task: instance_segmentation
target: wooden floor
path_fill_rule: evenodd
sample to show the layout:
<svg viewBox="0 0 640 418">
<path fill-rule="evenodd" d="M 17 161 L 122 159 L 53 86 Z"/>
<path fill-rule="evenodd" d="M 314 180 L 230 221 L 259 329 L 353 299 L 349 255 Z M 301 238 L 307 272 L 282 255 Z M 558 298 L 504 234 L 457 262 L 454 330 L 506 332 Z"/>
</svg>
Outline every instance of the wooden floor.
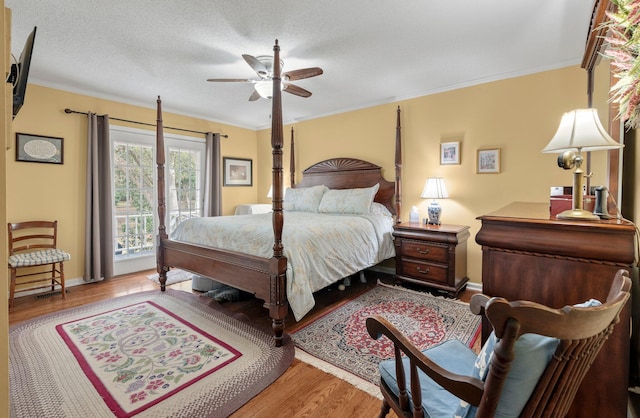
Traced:
<svg viewBox="0 0 640 418">
<path fill-rule="evenodd" d="M 381 401 L 338 378 L 317 369 L 307 364 L 294 359 L 292 366 L 275 382 L 231 416 L 236 418 L 243 417 L 374 417 L 378 415 Z M 15 299 L 15 307 L 9 315 L 10 325 L 59 310 L 116 297 L 148 290 L 159 289 L 158 285 L 145 277 L 154 271 L 148 271 L 118 277 L 107 281 L 68 288 L 67 298 L 63 301 L 59 294 L 39 299 L 32 296 L 19 297 Z M 345 301 L 376 285 L 377 281 L 391 282 L 392 278 L 381 273 L 367 272 L 367 283 L 362 285 L 357 278 L 352 279 L 353 284 L 344 291 L 338 291 L 336 285 L 316 293 L 316 307 L 297 324 L 290 314 L 285 323 L 286 332 L 290 332 L 322 315 L 336 305 Z M 248 296 L 241 301 L 223 304 L 231 311 L 242 312 L 259 326 L 270 326 L 270 320 L 261 302 Z M 191 282 L 187 281 L 170 286 L 172 288 L 197 293 L 191 290 Z M 460 294 L 462 300 L 468 301 L 472 292 L 466 291 Z M 391 412 L 390 417 L 396 416 Z"/>
</svg>

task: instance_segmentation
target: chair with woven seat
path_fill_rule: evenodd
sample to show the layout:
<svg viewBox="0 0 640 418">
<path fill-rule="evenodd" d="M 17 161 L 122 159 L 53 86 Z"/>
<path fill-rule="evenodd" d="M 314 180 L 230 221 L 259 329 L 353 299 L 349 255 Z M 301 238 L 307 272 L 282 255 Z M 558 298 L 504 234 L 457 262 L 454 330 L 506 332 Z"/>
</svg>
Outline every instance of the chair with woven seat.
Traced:
<svg viewBox="0 0 640 418">
<path fill-rule="evenodd" d="M 529 301 L 509 302 L 502 298 L 492 298 L 479 294 L 473 295 L 470 305 L 471 311 L 476 314 L 484 313 L 492 325 L 494 330 L 478 355 L 461 342 L 454 340 L 420 351 L 387 320 L 380 316 L 369 317 L 366 322 L 368 333 L 376 340 L 383 334 L 394 343 L 395 357 L 380 363 L 380 387 L 383 397 L 380 417 L 385 417 L 391 407 L 399 417 L 562 417 L 566 415 L 578 389 L 594 360 L 619 319 L 620 313 L 630 295 L 631 281 L 626 270 L 619 270 L 614 278 L 606 301 L 601 303 L 592 299 L 582 304 L 555 309 Z"/>
<path fill-rule="evenodd" d="M 25 291 L 51 287 L 51 292 L 55 291 L 55 286 L 60 286 L 63 300 L 65 296 L 65 284 L 63 262 L 70 260 L 70 254 L 57 248 L 57 221 L 26 221 L 28 222 L 8 223 L 8 230 L 9 252 L 8 267 L 10 271 L 10 290 L 9 309 L 13 308 L 16 285 L 20 286 L 18 291 Z"/>
</svg>

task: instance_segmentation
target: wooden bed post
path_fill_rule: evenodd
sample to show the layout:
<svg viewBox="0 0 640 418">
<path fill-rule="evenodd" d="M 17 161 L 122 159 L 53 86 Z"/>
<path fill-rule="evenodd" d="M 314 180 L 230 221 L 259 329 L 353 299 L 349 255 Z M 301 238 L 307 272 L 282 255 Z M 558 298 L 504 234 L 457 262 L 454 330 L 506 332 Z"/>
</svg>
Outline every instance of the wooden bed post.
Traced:
<svg viewBox="0 0 640 418">
<path fill-rule="evenodd" d="M 401 224 L 401 197 L 402 185 L 401 178 L 402 166 L 401 143 L 401 128 L 400 115 L 401 113 L 400 106 L 398 106 L 397 111 L 396 135 L 395 148 L 395 173 L 396 179 L 395 183 L 396 215 L 396 222 Z"/>
<path fill-rule="evenodd" d="M 294 187 L 295 185 L 295 155 L 294 149 L 295 151 L 294 144 L 294 129 L 292 126 L 291 130 L 291 134 L 290 149 L 291 147 L 290 156 L 290 187 Z"/>
<path fill-rule="evenodd" d="M 274 66 L 272 108 L 272 133 L 273 177 L 272 181 L 273 187 L 273 208 L 272 219 L 274 235 L 273 257 L 270 264 L 270 290 L 271 294 L 269 308 L 276 346 L 281 346 L 284 329 L 284 319 L 287 312 L 286 289 L 286 271 L 287 259 L 283 255 L 282 233 L 284 220 L 282 205 L 283 201 L 283 135 L 281 89 L 281 68 L 279 54 L 280 49 L 277 38 L 274 47 Z"/>
<path fill-rule="evenodd" d="M 157 103 L 156 150 L 158 189 L 158 215 L 159 221 L 158 234 L 156 242 L 156 251 L 157 271 L 159 275 L 159 279 L 161 291 L 165 291 L 168 268 L 164 267 L 164 256 L 161 250 L 162 240 L 168 237 L 165 224 L 166 205 L 165 200 L 165 181 L 164 174 L 165 158 L 161 99 L 158 95 Z"/>
<path fill-rule="evenodd" d="M 282 109 L 280 48 L 276 39 L 274 49 L 271 144 L 273 161 L 272 168 L 273 202 L 272 222 L 273 230 L 273 255 L 267 258 L 221 248 L 207 246 L 196 242 L 176 241 L 170 239 L 166 230 L 165 173 L 165 151 L 160 96 L 157 103 L 157 153 L 158 207 L 159 225 L 157 239 L 157 268 L 160 278 L 161 290 L 165 290 L 167 272 L 173 267 L 195 272 L 250 293 L 265 302 L 264 307 L 268 309 L 271 318 L 275 345 L 280 347 L 284 341 L 284 324 L 288 309 L 286 280 L 288 260 L 284 253 L 283 236 L 284 220 L 283 203 L 284 197 L 283 166 L 283 132 Z M 307 187 L 323 184 L 331 188 L 342 189 L 370 187 L 378 183 L 379 189 L 374 199 L 385 207 L 399 219 L 400 196 L 393 202 L 394 194 L 400 192 L 400 110 L 398 107 L 398 126 L 396 142 L 396 182 L 387 181 L 382 175 L 380 166 L 364 161 L 351 158 L 336 158 L 320 162 L 306 169 L 299 185 L 295 184 L 294 130 L 291 131 L 291 174 L 292 186 Z"/>
</svg>

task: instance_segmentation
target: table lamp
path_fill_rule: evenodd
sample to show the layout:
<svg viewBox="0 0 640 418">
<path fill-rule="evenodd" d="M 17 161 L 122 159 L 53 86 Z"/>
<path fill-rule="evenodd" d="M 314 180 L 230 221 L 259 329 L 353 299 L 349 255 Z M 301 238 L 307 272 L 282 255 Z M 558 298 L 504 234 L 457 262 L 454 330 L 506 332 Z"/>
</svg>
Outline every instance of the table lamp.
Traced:
<svg viewBox="0 0 640 418">
<path fill-rule="evenodd" d="M 600 218 L 592 213 L 583 209 L 583 178 L 585 174 L 581 166 L 583 159 L 581 151 L 594 151 L 620 148 L 624 146 L 612 139 L 603 127 L 599 119 L 596 108 L 573 110 L 564 114 L 557 131 L 551 140 L 541 152 L 546 153 L 561 153 L 557 158 L 558 166 L 564 169 L 570 169 L 575 167 L 573 180 L 572 201 L 572 209 L 561 212 L 556 217 L 560 219 L 587 220 L 599 220 Z"/>
<path fill-rule="evenodd" d="M 420 197 L 423 198 L 429 198 L 433 199 L 428 208 L 428 224 L 440 225 L 441 207 L 436 199 L 448 198 L 448 194 L 446 188 L 443 178 L 437 177 L 433 177 L 427 179 Z"/>
<path fill-rule="evenodd" d="M 270 188 L 266 196 L 267 198 L 271 199 L 273 196 L 273 186 L 270 186 Z"/>
</svg>

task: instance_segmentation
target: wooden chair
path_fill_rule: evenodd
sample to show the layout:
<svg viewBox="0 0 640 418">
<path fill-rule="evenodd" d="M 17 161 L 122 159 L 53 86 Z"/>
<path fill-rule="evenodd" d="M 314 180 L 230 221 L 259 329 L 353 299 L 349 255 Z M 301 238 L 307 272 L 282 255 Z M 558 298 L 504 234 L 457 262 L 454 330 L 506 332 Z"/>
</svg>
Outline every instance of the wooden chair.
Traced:
<svg viewBox="0 0 640 418">
<path fill-rule="evenodd" d="M 63 262 L 71 259 L 70 255 L 64 251 L 57 248 L 57 221 L 27 221 L 29 222 L 8 223 L 9 256 L 8 265 L 11 273 L 10 280 L 10 290 L 9 309 L 13 308 L 16 285 L 20 286 L 19 291 L 23 291 L 51 287 L 51 291 L 55 290 L 56 285 L 61 287 L 62 298 L 65 299 L 65 284 Z M 24 273 L 18 274 L 18 269 L 25 269 Z M 28 280 L 18 281 L 18 279 L 29 277 Z M 50 266 L 50 269 L 44 270 L 42 266 Z"/>
<path fill-rule="evenodd" d="M 615 276 L 605 303 L 592 300 L 579 305 L 555 309 L 527 301 L 509 302 L 502 298 L 491 298 L 480 294 L 472 296 L 471 309 L 475 314 L 485 313 L 495 330 L 477 355 L 461 342 L 452 340 L 422 351 L 418 350 L 387 320 L 379 316 L 367 318 L 367 329 L 372 338 L 377 339 L 383 334 L 394 343 L 396 357 L 380 363 L 382 402 L 380 417 L 385 417 L 391 408 L 401 417 L 444 417 L 461 416 L 491 417 L 495 415 L 521 417 L 562 417 L 566 415 L 581 383 L 605 341 L 619 319 L 619 314 L 630 295 L 631 281 L 626 270 L 619 270 Z"/>
</svg>

